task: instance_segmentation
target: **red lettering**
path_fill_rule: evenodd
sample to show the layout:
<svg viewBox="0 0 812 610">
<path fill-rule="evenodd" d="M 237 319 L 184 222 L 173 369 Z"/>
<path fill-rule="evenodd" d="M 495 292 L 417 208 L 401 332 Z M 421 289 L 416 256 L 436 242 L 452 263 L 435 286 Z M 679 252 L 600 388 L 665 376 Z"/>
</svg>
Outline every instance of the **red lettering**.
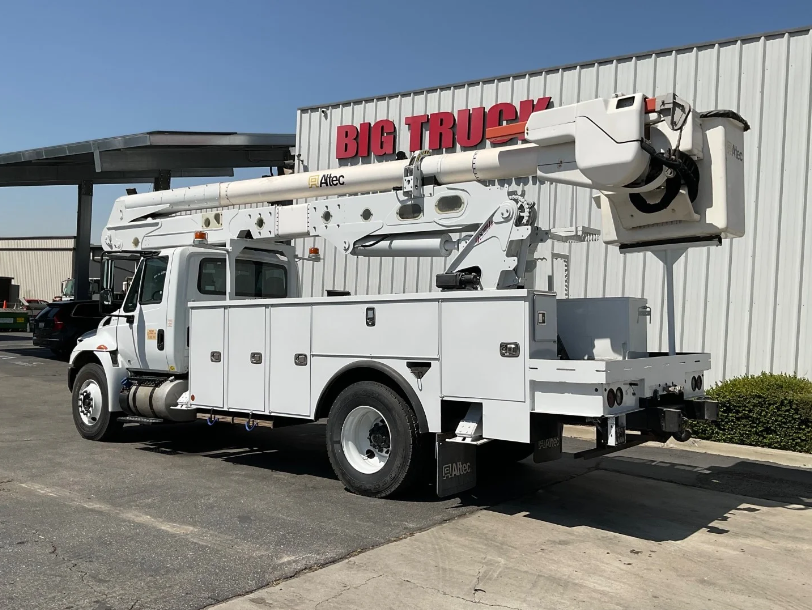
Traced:
<svg viewBox="0 0 812 610">
<path fill-rule="evenodd" d="M 455 121 L 453 113 L 449 112 L 437 112 L 431 114 L 429 118 L 429 149 L 434 150 L 442 148 L 450 148 L 454 146 L 454 134 L 453 129 Z"/>
<path fill-rule="evenodd" d="M 497 127 L 503 124 L 503 120 L 507 122 L 515 120 L 517 115 L 515 105 L 508 103 L 496 103 L 487 111 L 487 128 Z M 489 140 L 495 144 L 507 142 L 512 138 L 507 137 Z"/>
<path fill-rule="evenodd" d="M 379 155 L 394 154 L 395 150 L 395 126 L 394 122 L 388 119 L 382 119 L 373 124 L 372 129 L 372 135 L 371 146 L 373 155 Z"/>
<path fill-rule="evenodd" d="M 405 124 L 410 128 L 410 152 L 415 152 L 422 149 L 422 143 L 423 139 L 422 135 L 423 126 L 428 120 L 428 115 L 424 114 L 408 117 L 405 120 Z"/>
<path fill-rule="evenodd" d="M 336 144 L 336 158 L 339 159 L 351 158 L 356 156 L 358 148 L 358 144 L 357 140 L 358 134 L 358 129 L 352 125 L 346 125 L 337 127 Z"/>
<path fill-rule="evenodd" d="M 528 120 L 532 113 L 549 109 L 552 101 L 549 96 L 520 101 L 518 108 L 509 102 L 496 103 L 486 111 L 484 107 L 461 109 L 455 112 L 439 112 L 406 117 L 404 123 L 410 129 L 409 146 L 410 152 L 416 152 L 424 148 L 423 133 L 426 128 L 428 132 L 428 149 L 433 150 L 453 148 L 457 144 L 466 148 L 476 147 L 483 142 L 486 129 L 518 121 L 523 122 Z M 336 159 L 344 159 L 358 156 L 365 157 L 371 153 L 378 156 L 394 154 L 396 145 L 396 127 L 394 122 L 388 119 L 381 119 L 374 123 L 365 122 L 356 127 L 352 125 L 338 126 L 336 136 Z M 510 141 L 512 137 L 504 137 L 491 141 L 497 144 Z M 523 136 L 518 136 L 518 140 L 524 140 Z"/>
<path fill-rule="evenodd" d="M 358 156 L 365 157 L 369 155 L 370 133 L 370 122 L 365 122 L 360 124 L 359 128 L 358 147 Z"/>
<path fill-rule="evenodd" d="M 457 116 L 457 142 L 462 147 L 474 147 L 480 144 L 484 137 L 485 115 L 485 107 L 477 107 L 471 110 L 459 110 Z"/>
<path fill-rule="evenodd" d="M 551 101 L 551 97 L 542 97 L 537 100 L 534 105 L 533 100 L 525 100 L 520 102 L 519 113 L 519 122 L 523 122 L 527 121 L 532 113 L 535 112 L 545 110 L 548 108 Z M 523 135 L 517 136 L 520 141 L 525 139 Z"/>
</svg>

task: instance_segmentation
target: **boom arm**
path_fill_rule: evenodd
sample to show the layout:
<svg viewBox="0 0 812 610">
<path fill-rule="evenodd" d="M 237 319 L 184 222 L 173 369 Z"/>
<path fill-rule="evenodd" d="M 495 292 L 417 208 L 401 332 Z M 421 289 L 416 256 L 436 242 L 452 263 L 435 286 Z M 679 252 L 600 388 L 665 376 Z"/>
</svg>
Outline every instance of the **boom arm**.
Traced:
<svg viewBox="0 0 812 610">
<path fill-rule="evenodd" d="M 150 249 L 191 244 L 195 234 L 204 230 L 208 244 L 225 244 L 240 238 L 281 240 L 320 235 L 348 254 L 372 256 L 448 256 L 455 248 L 461 251 L 448 270 L 456 276 L 476 268 L 484 285 L 496 287 L 514 286 L 533 247 L 551 235 L 536 228 L 533 205 L 499 187 L 483 186 L 483 182 L 532 176 L 552 182 L 597 189 L 605 242 L 642 247 L 654 241 L 687 241 L 698 236 L 735 236 L 743 234 L 743 155 L 730 154 L 730 149 L 742 151 L 745 122 L 737 116 L 702 118 L 675 95 L 651 98 L 638 94 L 589 101 L 533 113 L 526 124 L 505 126 L 510 130 L 524 133 L 527 144 L 435 156 L 422 152 L 407 160 L 130 195 L 117 199 L 102 241 L 108 250 Z M 335 195 L 354 195 L 293 205 L 270 205 L 274 202 Z M 233 205 L 268 203 L 262 208 L 236 210 Z M 483 266 L 495 267 L 490 281 L 485 282 Z M 458 241 L 450 236 L 453 232 L 472 232 Z M 482 246 L 489 239 L 498 249 Z M 215 212 L 199 212 L 210 208 L 222 208 Z M 198 211 L 189 216 L 177 212 Z"/>
</svg>

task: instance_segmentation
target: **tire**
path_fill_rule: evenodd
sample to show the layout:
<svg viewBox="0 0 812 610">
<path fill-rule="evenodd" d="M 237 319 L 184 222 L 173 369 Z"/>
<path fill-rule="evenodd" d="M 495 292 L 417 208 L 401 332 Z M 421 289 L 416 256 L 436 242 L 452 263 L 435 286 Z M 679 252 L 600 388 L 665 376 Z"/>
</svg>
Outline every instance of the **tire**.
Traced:
<svg viewBox="0 0 812 610">
<path fill-rule="evenodd" d="M 383 498 L 407 490 L 415 481 L 421 462 L 420 439 L 417 418 L 414 412 L 404 399 L 388 387 L 378 382 L 362 381 L 353 384 L 344 389 L 335 400 L 329 413 L 327 425 L 327 448 L 330 461 L 335 473 L 350 492 L 365 496 Z"/>
<path fill-rule="evenodd" d="M 121 428 L 116 416 L 110 412 L 107 394 L 107 383 L 103 368 L 99 364 L 91 363 L 81 368 L 74 381 L 72 397 L 72 412 L 75 425 L 81 436 L 87 440 L 106 441 L 111 440 Z"/>
</svg>

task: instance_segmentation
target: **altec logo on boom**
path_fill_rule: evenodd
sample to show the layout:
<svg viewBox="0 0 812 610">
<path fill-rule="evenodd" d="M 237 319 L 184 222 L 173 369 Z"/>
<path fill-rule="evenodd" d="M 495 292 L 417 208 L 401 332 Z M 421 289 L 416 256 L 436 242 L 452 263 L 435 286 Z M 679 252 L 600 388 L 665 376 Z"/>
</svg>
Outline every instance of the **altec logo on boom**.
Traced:
<svg viewBox="0 0 812 610">
<path fill-rule="evenodd" d="M 433 150 L 452 148 L 459 144 L 460 148 L 475 147 L 483 141 L 486 129 L 518 121 L 526 121 L 533 112 L 548 109 L 551 97 L 543 97 L 536 100 L 529 99 L 520 102 L 518 109 L 511 103 L 497 103 L 487 109 L 480 107 L 459 110 L 456 114 L 445 111 L 406 117 L 404 123 L 409 129 L 409 151 L 414 152 L 425 148 L 423 133 L 426 126 L 428 134 L 428 149 Z M 391 119 L 383 119 L 373 123 L 365 122 L 358 125 L 343 125 L 336 128 L 336 159 L 343 159 L 373 155 L 379 156 L 395 153 L 396 137 L 396 125 Z M 511 136 L 490 141 L 495 144 L 509 141 Z M 519 140 L 525 139 L 520 135 Z"/>
</svg>

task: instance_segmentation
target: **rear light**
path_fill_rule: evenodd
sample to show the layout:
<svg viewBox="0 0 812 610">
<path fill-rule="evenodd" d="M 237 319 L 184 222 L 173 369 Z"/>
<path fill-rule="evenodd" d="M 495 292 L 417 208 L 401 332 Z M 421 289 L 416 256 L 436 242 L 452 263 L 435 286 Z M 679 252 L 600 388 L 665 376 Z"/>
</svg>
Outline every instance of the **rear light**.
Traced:
<svg viewBox="0 0 812 610">
<path fill-rule="evenodd" d="M 696 389 L 698 390 L 702 390 L 703 384 L 703 379 L 702 375 L 698 375 L 696 378 Z"/>
<path fill-rule="evenodd" d="M 623 391 L 621 387 L 618 387 L 615 391 L 616 403 L 619 405 L 623 405 L 624 395 Z"/>
<path fill-rule="evenodd" d="M 54 323 L 54 329 L 57 330 L 62 330 L 64 327 L 64 323 L 61 319 L 61 317 L 62 311 L 60 310 L 55 314 L 53 319 Z"/>
<path fill-rule="evenodd" d="M 616 402 L 616 397 L 615 390 L 610 388 L 607 393 L 607 398 L 606 396 L 608 407 L 610 408 L 614 407 Z"/>
</svg>

